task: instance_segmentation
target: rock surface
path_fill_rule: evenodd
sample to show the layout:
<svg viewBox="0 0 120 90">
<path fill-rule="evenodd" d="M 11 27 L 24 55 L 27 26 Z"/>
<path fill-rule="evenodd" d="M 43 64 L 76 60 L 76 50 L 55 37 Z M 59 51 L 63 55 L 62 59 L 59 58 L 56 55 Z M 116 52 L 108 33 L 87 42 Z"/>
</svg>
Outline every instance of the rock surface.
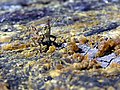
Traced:
<svg viewBox="0 0 120 90">
<path fill-rule="evenodd" d="M 5 88 L 4 90 L 40 90 L 89 90 L 107 90 L 119 90 L 120 86 L 120 24 L 120 0 L 51 0 L 1 0 L 0 3 L 0 89 Z M 48 31 L 51 30 L 51 32 Z"/>
</svg>

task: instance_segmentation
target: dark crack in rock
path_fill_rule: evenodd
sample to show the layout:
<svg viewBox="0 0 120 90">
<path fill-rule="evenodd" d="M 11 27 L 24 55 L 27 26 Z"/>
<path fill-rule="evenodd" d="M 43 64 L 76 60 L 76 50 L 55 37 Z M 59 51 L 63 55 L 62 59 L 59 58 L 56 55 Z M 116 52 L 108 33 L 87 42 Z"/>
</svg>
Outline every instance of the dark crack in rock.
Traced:
<svg viewBox="0 0 120 90">
<path fill-rule="evenodd" d="M 113 22 L 108 25 L 106 26 L 108 27 L 98 27 L 98 29 L 94 28 L 90 31 L 84 34 L 86 36 L 91 36 L 92 35 L 101 33 L 105 31 L 109 31 L 114 29 L 118 27 L 119 25 L 119 23 L 115 22 Z"/>
</svg>

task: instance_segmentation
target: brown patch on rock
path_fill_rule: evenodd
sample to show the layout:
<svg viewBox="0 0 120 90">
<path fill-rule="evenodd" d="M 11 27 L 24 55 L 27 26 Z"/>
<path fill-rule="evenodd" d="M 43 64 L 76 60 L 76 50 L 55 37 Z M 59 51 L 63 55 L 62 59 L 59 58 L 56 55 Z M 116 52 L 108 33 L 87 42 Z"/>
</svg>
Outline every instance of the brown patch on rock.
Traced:
<svg viewBox="0 0 120 90">
<path fill-rule="evenodd" d="M 6 83 L 0 82 L 0 90 L 10 90 L 6 87 L 8 86 Z"/>
<path fill-rule="evenodd" d="M 97 56 L 101 56 L 100 57 L 105 55 L 107 53 L 112 51 L 110 50 L 113 50 L 115 45 L 115 41 L 113 40 L 106 40 L 108 41 L 104 40 L 98 45 L 99 52 L 98 50 Z"/>
</svg>

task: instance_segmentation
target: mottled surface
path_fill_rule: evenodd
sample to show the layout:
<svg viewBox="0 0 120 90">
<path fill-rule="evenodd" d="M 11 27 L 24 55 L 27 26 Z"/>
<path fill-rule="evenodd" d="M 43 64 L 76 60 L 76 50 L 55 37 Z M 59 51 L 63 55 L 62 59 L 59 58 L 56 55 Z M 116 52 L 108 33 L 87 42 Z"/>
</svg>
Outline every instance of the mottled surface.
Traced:
<svg viewBox="0 0 120 90">
<path fill-rule="evenodd" d="M 112 90 L 119 90 L 120 86 L 120 40 L 120 0 L 51 0 L 1 0 L 0 3 L 0 85 L 0 89 L 3 87 L 12 90 L 107 90 L 105 89 Z M 56 41 L 48 42 L 43 42 L 35 38 L 39 38 L 41 38 L 39 34 L 46 34 L 45 27 L 49 18 L 50 21 L 51 29 L 51 36 L 56 37 Z M 40 51 L 39 43 L 42 43 L 42 50 Z M 49 45 L 46 52 L 44 52 L 46 48 L 45 45 Z M 106 43 L 108 40 L 114 40 L 109 43 Z M 38 33 L 33 30 L 37 30 L 40 32 Z M 97 53 L 100 52 L 101 56 Z M 34 42 L 37 42 L 36 46 Z M 32 30 L 30 29 L 33 25 Z M 31 40 L 35 39 L 35 41 Z M 103 42 L 103 44 L 100 43 Z"/>
</svg>

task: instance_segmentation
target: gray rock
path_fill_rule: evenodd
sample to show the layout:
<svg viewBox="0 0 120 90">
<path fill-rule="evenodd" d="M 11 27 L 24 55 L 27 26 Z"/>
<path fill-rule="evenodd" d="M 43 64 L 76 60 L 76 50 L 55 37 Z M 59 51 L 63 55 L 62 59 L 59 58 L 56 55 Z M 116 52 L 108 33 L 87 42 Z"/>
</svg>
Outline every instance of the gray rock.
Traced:
<svg viewBox="0 0 120 90">
<path fill-rule="evenodd" d="M 116 59 L 116 57 L 115 53 L 113 53 L 99 58 L 97 58 L 98 61 L 103 62 L 109 62 L 107 63 L 111 62 L 111 59 L 112 61 L 115 57 Z"/>
<path fill-rule="evenodd" d="M 114 63 L 119 63 L 120 65 L 120 56 L 118 57 L 117 57 L 111 61 L 111 63 L 116 62 Z"/>
</svg>

